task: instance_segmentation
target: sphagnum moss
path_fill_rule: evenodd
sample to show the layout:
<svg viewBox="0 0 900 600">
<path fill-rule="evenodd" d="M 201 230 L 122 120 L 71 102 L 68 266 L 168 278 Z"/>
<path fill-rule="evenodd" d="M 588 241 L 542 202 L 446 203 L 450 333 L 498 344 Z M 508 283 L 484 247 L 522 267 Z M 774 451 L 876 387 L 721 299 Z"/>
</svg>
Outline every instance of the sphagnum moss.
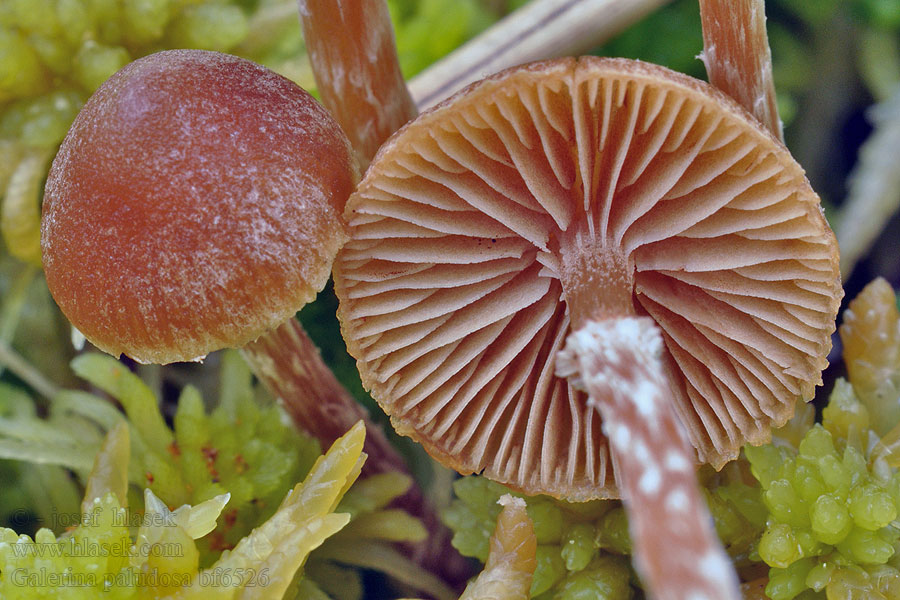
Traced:
<svg viewBox="0 0 900 600">
<path fill-rule="evenodd" d="M 741 458 L 718 473 L 701 472 L 705 495 L 718 533 L 740 573 L 746 598 L 780 600 L 892 600 L 900 597 L 900 421 L 885 417 L 895 410 L 896 396 L 892 391 L 900 377 L 900 315 L 895 294 L 883 280 L 877 280 L 851 302 L 841 333 L 851 380 L 837 379 L 819 423 L 813 424 L 812 406 L 799 405 L 794 419 L 775 433 L 771 444 L 744 447 Z M 526 499 L 538 541 L 538 560 L 531 592 L 531 598 L 566 600 L 590 596 L 613 600 L 627 600 L 636 594 L 626 558 L 630 551 L 624 513 L 617 501 L 597 501 L 574 505 L 540 497 Z M 456 498 L 444 514 L 445 521 L 455 532 L 453 543 L 464 555 L 486 560 L 487 541 L 499 512 L 494 502 L 509 490 L 478 476 L 458 480 L 454 487 Z"/>
<path fill-rule="evenodd" d="M 3 417 L 0 454 L 19 448 L 17 456 L 59 464 L 87 475 L 83 457 L 96 455 L 92 474 L 84 478 L 88 496 L 82 512 L 99 511 L 96 519 L 67 519 L 67 525 L 77 525 L 75 534 L 47 528 L 63 521 L 48 522 L 32 540 L 10 529 L 3 530 L 1 543 L 21 540 L 20 547 L 59 547 L 57 561 L 43 566 L 54 585 L 39 588 L 49 594 L 81 593 L 84 598 L 100 597 L 94 588 L 71 591 L 81 583 L 70 574 L 98 573 L 119 590 L 109 598 L 155 598 L 170 594 L 188 597 L 210 589 L 196 583 L 213 582 L 212 575 L 234 568 L 261 573 L 248 556 L 234 558 L 241 548 L 248 553 L 267 539 L 254 528 L 291 529 L 292 517 L 279 517 L 286 503 L 284 495 L 296 482 L 310 477 L 321 460 L 318 442 L 293 428 L 279 407 L 267 399 L 253 382 L 247 367 L 235 352 L 224 353 L 220 401 L 208 412 L 200 393 L 190 386 L 182 391 L 170 429 L 159 411 L 157 399 L 144 382 L 116 360 L 102 354 L 82 354 L 72 366 L 79 375 L 123 405 L 124 415 L 94 394 L 64 390 L 51 404 L 48 419 L 38 419 L 36 411 L 20 411 Z M 260 597 L 309 597 L 336 589 L 329 577 L 340 570 L 343 584 L 332 597 L 341 600 L 359 598 L 363 590 L 360 572 L 340 565 L 357 565 L 383 571 L 441 600 L 454 596 L 444 585 L 391 546 L 395 542 L 418 542 L 428 535 L 419 520 L 388 505 L 412 484 L 408 477 L 395 473 L 372 476 L 351 486 L 348 478 L 329 511 L 341 513 L 346 520 L 313 555 L 308 573 L 300 585 L 279 593 L 270 585 L 261 590 L 274 595 Z M 167 574 L 149 582 L 102 556 L 75 556 L 83 548 L 101 548 L 106 542 L 127 549 L 133 545 L 183 547 L 174 560 L 130 567 Z M 0 598 L 28 592 L 29 581 L 12 576 L 33 569 L 34 554 L 3 547 L 0 568 Z M 199 511 L 211 518 L 202 532 L 168 528 L 141 530 L 146 514 L 154 515 L 151 521 L 180 522 Z M 284 561 L 269 559 L 271 569 L 287 569 L 300 556 L 301 546 L 283 546 Z M 237 576 L 229 570 L 231 584 L 223 586 L 228 594 L 239 588 Z M 123 431 L 126 437 L 108 435 L 103 451 L 98 433 Z M 300 543 L 306 534 L 296 530 L 290 543 Z M 380 563 L 370 561 L 373 555 L 388 557 Z M 73 429 L 93 435 L 68 436 Z M 165 594 L 156 584 L 164 580 Z M 70 538 L 83 540 L 72 547 Z M 106 474 L 98 484 L 97 472 Z M 294 570 L 282 574 L 292 578 Z"/>
<path fill-rule="evenodd" d="M 304 481 L 290 490 L 275 513 L 208 568 L 200 568 L 200 552 L 194 541 L 210 533 L 231 495 L 220 495 L 194 506 L 185 504 L 172 511 L 147 488 L 140 527 L 129 528 L 126 506 L 122 497 L 128 470 L 129 427 L 122 423 L 108 434 L 86 486 L 93 498 L 86 496 L 80 525 L 59 536 L 42 527 L 32 539 L 8 529 L 0 529 L 0 590 L 3 598 L 65 597 L 74 599 L 107 598 L 278 598 L 292 588 L 293 578 L 312 550 L 350 521 L 350 514 L 335 512 L 339 502 L 358 475 L 365 457 L 361 454 L 365 428 L 359 423 L 314 463 Z"/>
</svg>

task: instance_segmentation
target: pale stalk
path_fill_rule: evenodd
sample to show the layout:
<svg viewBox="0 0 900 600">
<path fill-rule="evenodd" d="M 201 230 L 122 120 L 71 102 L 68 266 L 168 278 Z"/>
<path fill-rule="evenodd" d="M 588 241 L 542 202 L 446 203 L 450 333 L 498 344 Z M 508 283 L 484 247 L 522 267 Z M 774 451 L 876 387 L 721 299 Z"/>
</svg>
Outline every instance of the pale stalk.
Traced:
<svg viewBox="0 0 900 600">
<path fill-rule="evenodd" d="M 892 217 L 900 210 L 900 169 L 897 169 L 896 158 L 900 149 L 900 86 L 896 86 L 893 97 L 869 109 L 866 113 L 875 129 L 859 150 L 857 163 L 848 179 L 849 191 L 836 220 L 835 231 L 841 251 L 841 273 L 843 278 L 849 278 L 859 260 L 867 255 Z"/>
</svg>

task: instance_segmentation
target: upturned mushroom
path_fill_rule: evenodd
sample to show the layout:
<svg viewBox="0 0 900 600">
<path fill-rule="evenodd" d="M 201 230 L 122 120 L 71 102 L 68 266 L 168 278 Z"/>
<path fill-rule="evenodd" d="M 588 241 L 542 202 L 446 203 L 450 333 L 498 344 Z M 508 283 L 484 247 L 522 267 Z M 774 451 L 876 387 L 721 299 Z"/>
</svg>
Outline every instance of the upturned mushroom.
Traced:
<svg viewBox="0 0 900 600">
<path fill-rule="evenodd" d="M 334 274 L 343 332 L 366 384 L 399 431 L 419 441 L 435 458 L 463 473 L 480 473 L 520 490 L 577 500 L 621 495 L 628 507 L 639 569 L 656 598 L 737 598 L 736 579 L 715 536 L 697 487 L 693 464 L 698 460 L 721 468 L 746 443 L 759 444 L 791 416 L 796 398 L 811 399 L 825 364 L 841 292 L 836 242 L 803 172 L 783 145 L 732 99 L 704 83 L 644 62 L 590 58 L 544 61 L 505 71 L 475 84 L 417 118 L 384 144 L 345 209 L 351 239 L 338 254 Z"/>
<path fill-rule="evenodd" d="M 196 360 L 217 349 L 240 346 L 257 374 L 283 402 L 299 426 L 318 437 L 326 448 L 366 413 L 333 377 L 294 316 L 327 283 L 335 253 L 347 236 L 340 212 L 358 177 L 348 140 L 326 110 L 294 83 L 250 61 L 215 52 L 178 50 L 152 54 L 121 69 L 92 96 L 74 122 L 49 172 L 43 206 L 42 233 L 43 262 L 49 289 L 65 315 L 95 346 L 114 355 L 125 354 L 140 362 L 165 363 Z M 377 427 L 371 427 L 366 441 L 372 470 L 404 469 L 402 460 Z"/>
</svg>

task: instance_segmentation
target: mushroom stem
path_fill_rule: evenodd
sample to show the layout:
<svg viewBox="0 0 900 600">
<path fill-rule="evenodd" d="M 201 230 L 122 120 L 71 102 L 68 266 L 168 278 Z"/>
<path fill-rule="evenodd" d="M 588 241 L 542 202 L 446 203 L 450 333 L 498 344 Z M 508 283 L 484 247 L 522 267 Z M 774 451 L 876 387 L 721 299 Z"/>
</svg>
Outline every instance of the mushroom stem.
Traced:
<svg viewBox="0 0 900 600">
<path fill-rule="evenodd" d="M 417 112 L 400 70 L 389 12 L 385 0 L 299 0 L 299 9 L 303 27 L 303 33 L 318 89 L 323 103 L 336 119 L 350 140 L 361 169 L 365 169 L 382 143 L 406 122 L 416 116 Z"/>
<path fill-rule="evenodd" d="M 766 34 L 764 0 L 700 0 L 700 8 L 704 46 L 701 57 L 706 67 L 710 83 L 733 98 L 752 114 L 779 139 L 783 140 L 782 126 L 778 113 L 772 70 L 771 54 Z"/>
<path fill-rule="evenodd" d="M 663 367 L 663 340 L 659 329 L 649 317 L 624 317 L 587 321 L 571 333 L 557 359 L 557 372 L 588 393 L 590 404 L 602 415 L 604 432 L 608 438 L 618 486 L 628 513 L 636 565 L 653 597 L 658 600 L 681 600 L 696 598 L 723 600 L 740 598 L 737 576 L 716 535 L 711 517 L 698 488 L 693 452 L 667 397 L 668 386 Z"/>
<path fill-rule="evenodd" d="M 279 399 L 298 427 L 316 437 L 323 447 L 329 447 L 358 421 L 363 420 L 366 426 L 364 451 L 368 456 L 363 469 L 364 475 L 395 471 L 410 475 L 406 462 L 386 437 L 381 427 L 372 422 L 366 409 L 354 399 L 321 358 L 319 350 L 296 319 L 292 318 L 280 326 L 241 348 L 242 353 L 256 375 L 273 395 Z M 421 520 L 431 535 L 428 540 L 408 547 L 410 557 L 420 565 L 439 575 L 448 583 L 455 585 L 462 583 L 470 571 L 460 555 L 448 552 L 451 533 L 440 521 L 436 513 L 418 485 L 413 483 L 405 494 L 396 500 L 395 504 Z"/>
<path fill-rule="evenodd" d="M 365 408 L 355 400 L 336 378 L 321 358 L 319 350 L 296 319 L 292 318 L 280 326 L 241 348 L 241 352 L 263 384 L 279 399 L 298 427 L 316 437 L 324 448 L 329 447 L 359 420 L 365 421 L 367 429 L 365 451 L 368 455 L 365 469 L 371 473 L 393 471 L 408 473 L 405 462 L 386 438 L 381 428 L 372 422 Z"/>
</svg>

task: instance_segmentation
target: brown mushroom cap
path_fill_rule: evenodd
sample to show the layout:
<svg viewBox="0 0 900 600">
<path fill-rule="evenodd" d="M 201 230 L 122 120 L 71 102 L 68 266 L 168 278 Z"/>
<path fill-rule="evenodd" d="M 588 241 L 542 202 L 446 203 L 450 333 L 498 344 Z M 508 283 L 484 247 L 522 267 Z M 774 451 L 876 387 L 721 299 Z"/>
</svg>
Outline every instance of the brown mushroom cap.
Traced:
<svg viewBox="0 0 900 600">
<path fill-rule="evenodd" d="M 706 84 L 657 66 L 619 59 L 582 58 L 542 62 L 506 71 L 474 85 L 419 117 L 385 144 L 345 209 L 352 235 L 334 265 L 343 331 L 365 382 L 400 431 L 421 442 L 437 458 L 462 472 L 479 472 L 524 491 L 582 499 L 615 494 L 607 440 L 585 395 L 555 373 L 555 362 L 572 326 L 594 316 L 581 300 L 592 297 L 604 307 L 604 318 L 649 314 L 662 330 L 675 408 L 701 460 L 719 466 L 736 455 L 744 442 L 763 443 L 770 429 L 789 419 L 796 397 L 810 399 L 824 367 L 841 293 L 835 240 L 801 168 L 780 143 L 731 99 Z"/>
<path fill-rule="evenodd" d="M 240 346 L 283 322 L 310 300 L 328 279 L 333 256 L 347 235 L 339 215 L 356 179 L 348 140 L 324 108 L 292 82 L 250 61 L 217 52 L 166 51 L 135 61 L 114 75 L 90 98 L 72 126 L 49 173 L 43 208 L 42 237 L 43 261 L 50 291 L 67 317 L 93 344 L 115 355 L 124 353 L 142 362 L 168 362 L 195 359 L 222 347 Z"/>
</svg>

